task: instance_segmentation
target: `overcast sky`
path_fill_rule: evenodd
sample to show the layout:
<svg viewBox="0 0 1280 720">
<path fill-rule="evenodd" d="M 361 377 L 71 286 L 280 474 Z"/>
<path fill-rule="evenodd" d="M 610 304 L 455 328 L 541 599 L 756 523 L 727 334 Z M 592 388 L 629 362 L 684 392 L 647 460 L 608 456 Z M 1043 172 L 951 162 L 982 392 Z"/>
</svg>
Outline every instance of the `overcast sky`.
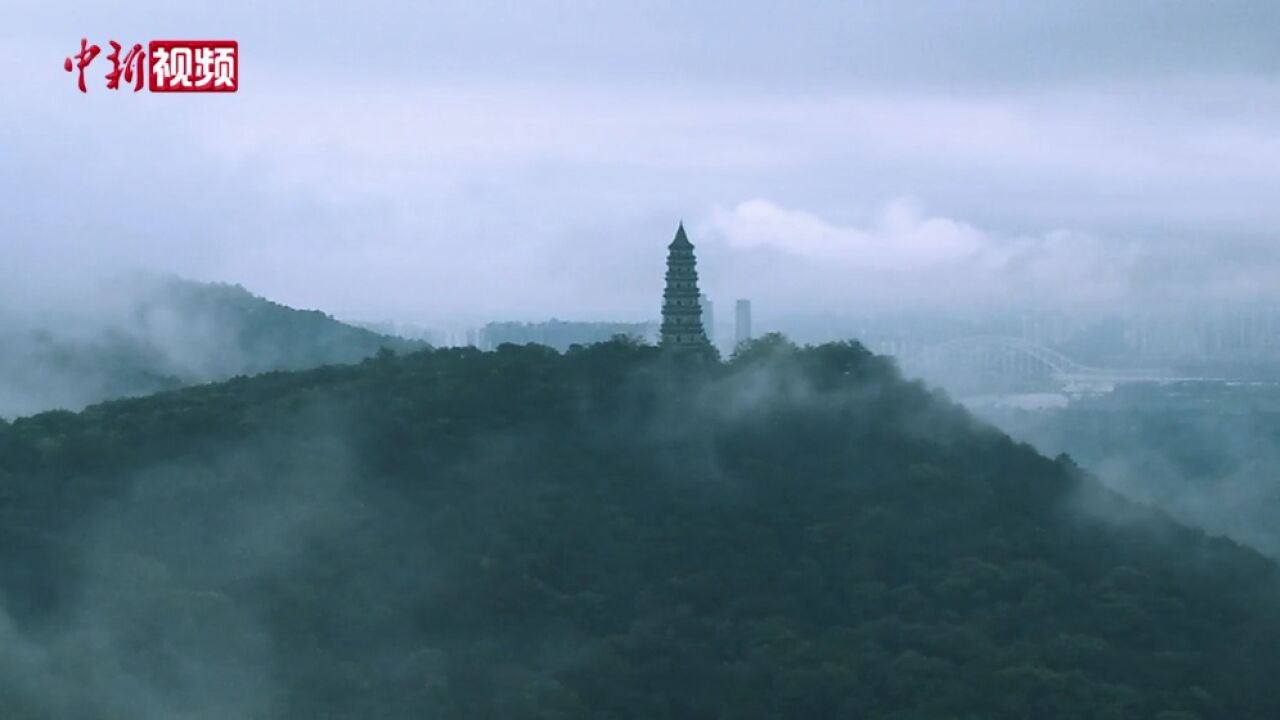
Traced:
<svg viewBox="0 0 1280 720">
<path fill-rule="evenodd" d="M 1110 304 L 1275 296 L 1280 259 L 1280 3 L 1204 2 L 562 2 L 47 2 L 0 2 L 0 301 L 13 309 L 82 287 L 86 277 L 138 268 L 238 283 L 276 300 L 354 318 L 433 322 L 546 317 L 644 319 L 658 315 L 665 247 L 681 218 L 699 249 L 704 286 L 718 302 L 745 296 L 774 311 L 839 313 L 883 305 Z M 233 95 L 168 95 L 107 90 L 105 53 L 90 67 L 84 96 L 61 64 L 85 36 L 97 44 L 226 37 L 241 43 L 240 91 Z"/>
</svg>

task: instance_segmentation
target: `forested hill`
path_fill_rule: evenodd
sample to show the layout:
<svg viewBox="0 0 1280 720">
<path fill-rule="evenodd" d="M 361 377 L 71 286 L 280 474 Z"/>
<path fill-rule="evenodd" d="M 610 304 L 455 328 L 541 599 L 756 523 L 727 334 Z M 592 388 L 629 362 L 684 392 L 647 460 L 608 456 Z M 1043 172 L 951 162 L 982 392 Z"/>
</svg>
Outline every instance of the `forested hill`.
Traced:
<svg viewBox="0 0 1280 720">
<path fill-rule="evenodd" d="M 404 351 L 423 348 L 424 344 L 387 336 L 344 324 L 318 311 L 297 310 L 254 295 L 238 286 L 152 278 L 99 290 L 104 296 L 96 303 L 87 303 L 71 317 L 33 313 L 17 318 L 0 317 L 0 417 L 12 417 L 55 408 L 77 409 L 103 400 L 273 370 L 305 369 L 331 363 L 352 363 L 375 354 L 382 347 Z"/>
<path fill-rule="evenodd" d="M 302 372 L 270 374 L 0 424 L 0 586 L 7 617 L 0 617 L 0 716 L 7 718 L 745 718 L 1275 719 L 1280 713 L 1273 675 L 1280 662 L 1275 566 L 1251 551 L 1183 527 L 1111 496 L 1066 460 L 1051 461 L 970 418 L 961 409 L 898 377 L 890 362 L 850 343 L 798 349 L 768 337 L 727 363 L 675 362 L 655 349 L 616 341 L 560 354 L 537 346 L 430 351 Z"/>
</svg>

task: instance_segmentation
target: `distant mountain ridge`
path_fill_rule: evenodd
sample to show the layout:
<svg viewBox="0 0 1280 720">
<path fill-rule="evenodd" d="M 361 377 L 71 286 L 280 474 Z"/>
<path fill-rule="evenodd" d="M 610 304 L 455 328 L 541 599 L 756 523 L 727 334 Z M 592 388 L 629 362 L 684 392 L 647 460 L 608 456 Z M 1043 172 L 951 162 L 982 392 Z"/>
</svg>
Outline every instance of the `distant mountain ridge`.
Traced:
<svg viewBox="0 0 1280 720">
<path fill-rule="evenodd" d="M 381 334 L 343 323 L 319 311 L 295 309 L 255 295 L 239 285 L 200 283 L 178 279 L 153 279 L 134 284 L 114 296 L 112 309 L 97 314 L 92 307 L 81 308 L 74 324 L 58 318 L 9 328 L 0 323 L 0 417 L 12 417 L 52 409 L 76 409 L 110 398 L 141 395 L 161 390 L 277 370 L 297 370 L 326 365 L 358 362 L 384 348 L 399 352 L 423 349 L 426 343 Z"/>
</svg>

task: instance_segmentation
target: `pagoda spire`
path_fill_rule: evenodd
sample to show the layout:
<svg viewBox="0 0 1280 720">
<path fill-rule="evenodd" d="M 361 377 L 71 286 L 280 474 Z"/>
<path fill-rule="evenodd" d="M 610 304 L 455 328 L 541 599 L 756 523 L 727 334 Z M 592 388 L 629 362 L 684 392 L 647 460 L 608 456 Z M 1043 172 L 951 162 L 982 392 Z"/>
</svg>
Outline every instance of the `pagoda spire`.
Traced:
<svg viewBox="0 0 1280 720">
<path fill-rule="evenodd" d="M 688 238 L 681 220 L 673 240 L 669 243 L 660 342 L 662 347 L 675 350 L 711 350 L 702 322 L 702 311 L 694 247 Z"/>
</svg>

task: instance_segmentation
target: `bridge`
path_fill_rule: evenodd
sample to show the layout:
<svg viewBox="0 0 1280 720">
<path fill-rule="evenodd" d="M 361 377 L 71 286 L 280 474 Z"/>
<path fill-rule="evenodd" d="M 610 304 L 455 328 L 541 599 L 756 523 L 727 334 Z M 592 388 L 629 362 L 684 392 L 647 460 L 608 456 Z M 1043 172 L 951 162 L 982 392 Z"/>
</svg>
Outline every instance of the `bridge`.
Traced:
<svg viewBox="0 0 1280 720">
<path fill-rule="evenodd" d="M 946 385 L 994 387 L 1051 388 L 1069 392 L 1107 391 L 1119 384 L 1133 382 L 1167 382 L 1179 379 L 1170 370 L 1155 368 L 1124 369 L 1088 366 L 1038 342 L 1015 337 L 989 335 L 957 338 L 899 354 L 898 359 L 905 372 Z"/>
</svg>

